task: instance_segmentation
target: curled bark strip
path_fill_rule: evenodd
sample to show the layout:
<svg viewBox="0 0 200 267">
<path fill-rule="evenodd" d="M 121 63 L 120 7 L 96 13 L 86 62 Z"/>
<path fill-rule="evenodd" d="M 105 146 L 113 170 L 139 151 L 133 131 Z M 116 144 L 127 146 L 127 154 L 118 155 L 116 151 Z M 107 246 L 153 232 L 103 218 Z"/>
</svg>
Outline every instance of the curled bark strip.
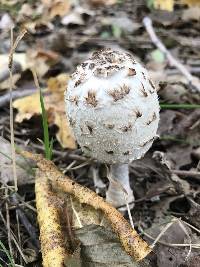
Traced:
<svg viewBox="0 0 200 267">
<path fill-rule="evenodd" d="M 91 190 L 78 184 L 67 176 L 64 176 L 56 167 L 52 162 L 45 159 L 40 155 L 36 155 L 29 152 L 24 151 L 20 152 L 24 157 L 29 158 L 36 161 L 38 167 L 44 174 L 52 183 L 53 187 L 60 189 L 62 191 L 70 194 L 77 198 L 80 203 L 84 203 L 89 205 L 96 209 L 102 210 L 107 217 L 111 224 L 113 230 L 118 236 L 121 243 L 125 250 L 135 261 L 139 261 L 146 257 L 151 251 L 150 247 L 148 245 L 145 241 L 141 239 L 137 232 L 133 229 L 120 212 L 119 212 L 113 207 L 108 203 L 104 201 L 104 199 Z M 44 202 L 46 201 L 41 201 L 42 208 L 44 208 Z M 57 264 L 53 266 L 58 266 Z M 41 221 L 41 218 L 38 219 Z M 57 219 L 57 217 L 54 218 Z"/>
<path fill-rule="evenodd" d="M 60 220 L 60 213 L 61 207 L 59 198 L 55 196 L 51 190 L 51 186 L 49 181 L 48 181 L 45 173 L 39 169 L 37 170 L 35 186 L 36 198 L 36 203 L 38 214 L 38 220 L 40 228 L 40 236 L 41 248 L 43 259 L 43 267 L 64 267 L 64 262 L 65 258 L 68 254 L 66 248 L 64 237 Z"/>
</svg>

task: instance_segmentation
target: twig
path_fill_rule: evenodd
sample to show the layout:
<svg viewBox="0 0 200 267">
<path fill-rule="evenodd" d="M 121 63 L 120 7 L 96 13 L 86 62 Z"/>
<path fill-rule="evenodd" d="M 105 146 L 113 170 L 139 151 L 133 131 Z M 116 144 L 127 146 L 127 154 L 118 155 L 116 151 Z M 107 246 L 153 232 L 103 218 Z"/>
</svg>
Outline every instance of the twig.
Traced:
<svg viewBox="0 0 200 267">
<path fill-rule="evenodd" d="M 32 240 L 37 249 L 41 248 L 40 247 L 40 246 L 37 236 L 36 232 L 36 228 L 31 224 L 23 210 L 22 211 L 19 207 L 19 201 L 16 194 L 14 193 L 12 196 L 13 203 L 17 206 L 16 209 L 16 213 L 18 216 L 22 224 L 23 224 Z"/>
<path fill-rule="evenodd" d="M 179 61 L 172 56 L 172 55 L 167 49 L 162 42 L 158 37 L 155 32 L 152 25 L 152 20 L 148 17 L 144 17 L 143 22 L 144 25 L 151 39 L 154 44 L 166 57 L 171 65 L 176 67 L 186 78 L 189 84 L 192 88 L 192 89 L 196 89 L 196 91 L 200 92 L 200 83 L 196 85 L 195 83 L 194 85 L 194 79 L 195 77 L 191 75 L 191 74 L 187 69 L 186 67 L 182 65 Z"/>
<path fill-rule="evenodd" d="M 13 91 L 12 95 L 12 99 L 14 100 L 18 98 L 27 96 L 32 94 L 36 92 L 36 90 L 34 89 L 26 89 L 28 90 L 18 91 Z M 7 93 L 1 96 L 0 97 L 0 107 L 2 107 L 8 104 L 10 100 L 10 93 Z"/>
<path fill-rule="evenodd" d="M 73 204 L 71 196 L 70 195 L 70 199 L 72 210 L 74 213 L 80 228 L 84 227 L 83 226 L 81 222 L 81 220 L 78 215 L 78 214 L 75 209 Z"/>
<path fill-rule="evenodd" d="M 22 72 L 22 68 L 20 64 L 17 62 L 13 61 L 12 72 L 13 74 L 17 74 Z M 0 78 L 0 83 L 1 83 L 9 78 L 9 70 L 7 69 L 3 70 L 5 69 L 1 69 Z"/>
<path fill-rule="evenodd" d="M 10 222 L 10 218 L 8 204 L 7 200 L 5 204 L 6 210 L 6 225 L 7 229 L 8 241 L 9 250 L 12 257 L 13 259 L 13 252 L 11 240 L 11 233 Z M 5 193 L 6 198 L 8 198 L 8 188 L 7 190 L 6 188 Z"/>
<path fill-rule="evenodd" d="M 29 152 L 21 151 L 20 154 L 26 158 L 29 158 L 35 161 L 40 170 L 40 176 L 35 178 L 44 179 L 51 181 L 53 187 L 64 192 L 72 195 L 79 200 L 80 203 L 84 203 L 92 207 L 97 210 L 101 210 L 109 221 L 113 230 L 118 236 L 121 243 L 125 250 L 135 261 L 139 261 L 148 255 L 151 251 L 148 245 L 131 226 L 126 220 L 121 213 L 108 203 L 104 201 L 104 199 L 91 190 L 78 184 L 67 176 L 64 176 L 56 167 L 51 161 L 45 159 L 40 155 L 35 155 Z"/>
<path fill-rule="evenodd" d="M 151 248 L 155 248 L 154 247 L 159 240 L 164 234 L 174 223 L 175 221 L 176 223 L 177 219 L 172 219 L 174 220 L 170 220 L 172 221 L 168 223 L 162 231 L 161 231 L 152 244 L 153 245 L 150 245 Z"/>
<path fill-rule="evenodd" d="M 188 177 L 192 177 L 196 179 L 200 180 L 200 172 L 194 171 L 177 170 L 171 170 L 172 172 L 173 173 L 179 176 Z"/>
<path fill-rule="evenodd" d="M 196 249 L 200 249 L 200 244 L 193 244 L 183 243 L 185 244 L 177 243 L 169 243 L 161 241 L 158 241 L 159 244 L 165 245 L 171 247 L 188 247 L 192 246 L 191 247 Z M 139 228 L 142 233 L 143 234 L 147 237 L 151 239 L 151 240 L 155 240 L 156 239 L 144 231 L 141 227 L 141 225 Z"/>
<path fill-rule="evenodd" d="M 188 244 L 190 244 L 188 253 L 185 259 L 186 261 L 188 259 L 191 253 L 192 249 L 192 243 L 191 238 L 187 230 L 184 225 L 181 221 L 181 219 L 179 219 L 178 222 L 179 225 L 188 238 L 190 243 Z"/>
<path fill-rule="evenodd" d="M 11 140 L 11 149 L 12 161 L 13 171 L 13 175 L 15 190 L 16 192 L 18 189 L 17 184 L 17 180 L 16 161 L 15 148 L 14 133 L 13 112 L 13 105 L 12 92 L 13 82 L 12 77 L 13 59 L 13 55 L 17 46 L 18 45 L 20 41 L 26 33 L 28 31 L 24 30 L 18 35 L 14 43 L 13 38 L 13 28 L 11 28 L 11 46 L 9 56 L 8 66 L 9 72 L 9 81 L 10 99 L 10 122 Z"/>
<path fill-rule="evenodd" d="M 17 233 L 19 245 L 20 248 L 22 248 L 21 235 L 20 229 L 19 216 L 17 210 L 14 212 L 16 212 L 15 216 L 16 215 L 17 229 Z M 22 258 L 20 254 L 20 264 L 24 263 L 22 262 Z"/>
<path fill-rule="evenodd" d="M 11 229 L 11 237 L 14 243 L 23 259 L 26 264 L 27 264 L 27 262 L 26 258 L 18 244 L 15 236 L 13 232 L 12 231 Z M 8 232 L 8 230 L 5 219 L 4 218 L 1 211 L 0 212 L 0 216 L 5 226 L 5 227 L 7 230 Z"/>
</svg>

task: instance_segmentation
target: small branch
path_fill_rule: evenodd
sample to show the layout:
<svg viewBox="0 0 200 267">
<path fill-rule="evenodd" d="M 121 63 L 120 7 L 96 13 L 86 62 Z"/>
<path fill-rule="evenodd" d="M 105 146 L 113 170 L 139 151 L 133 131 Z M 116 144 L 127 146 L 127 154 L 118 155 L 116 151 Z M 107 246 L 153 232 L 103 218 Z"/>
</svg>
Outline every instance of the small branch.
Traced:
<svg viewBox="0 0 200 267">
<path fill-rule="evenodd" d="M 7 200 L 5 204 L 6 210 L 6 222 L 7 228 L 8 242 L 9 250 L 12 257 L 13 259 L 13 250 L 11 240 L 11 230 L 10 221 L 10 217 L 8 205 L 8 204 Z M 8 188 L 7 190 L 6 188 L 5 193 L 6 198 L 8 198 Z"/>
<path fill-rule="evenodd" d="M 177 170 L 172 170 L 172 174 L 173 173 L 179 176 L 188 177 L 192 177 L 196 179 L 200 180 L 200 172 L 194 171 Z"/>
<path fill-rule="evenodd" d="M 68 176 L 64 176 L 56 167 L 51 161 L 45 159 L 40 155 L 35 155 L 29 152 L 21 151 L 20 154 L 26 158 L 30 158 L 36 162 L 39 169 L 42 175 L 35 181 L 44 179 L 51 181 L 53 187 L 66 193 L 73 195 L 80 203 L 84 203 L 92 207 L 97 210 L 101 210 L 109 221 L 113 231 L 117 234 L 121 243 L 125 250 L 135 261 L 139 261 L 146 257 L 151 251 L 150 247 L 148 245 L 131 226 L 123 216 L 120 212 L 119 212 L 112 206 L 108 203 L 104 201 L 104 199 L 91 190 L 87 188 L 80 185 L 73 180 L 71 180 Z M 44 200 L 41 205 L 44 206 Z"/>
<path fill-rule="evenodd" d="M 12 98 L 13 100 L 23 97 L 30 95 L 35 93 L 37 91 L 34 89 L 29 89 L 21 91 L 16 91 L 16 90 L 12 92 Z M 2 107 L 8 104 L 10 100 L 10 93 L 7 93 L 1 96 L 0 97 L 0 107 Z"/>
<path fill-rule="evenodd" d="M 192 76 L 190 72 L 188 71 L 186 67 L 181 64 L 178 60 L 173 57 L 171 53 L 170 53 L 156 34 L 152 25 L 152 21 L 149 17 L 145 17 L 143 20 L 143 23 L 153 43 L 166 57 L 171 65 L 176 67 L 186 78 L 190 86 L 197 91 L 200 92 L 200 83 L 196 84 L 194 84 L 194 79 L 197 77 Z"/>
<path fill-rule="evenodd" d="M 36 230 L 36 229 L 31 223 L 28 219 L 25 213 L 19 206 L 19 201 L 15 192 L 11 197 L 12 201 L 16 206 L 16 213 L 18 216 L 22 224 L 23 224 L 32 240 L 37 249 L 41 248 L 37 237 Z"/>
<path fill-rule="evenodd" d="M 10 122 L 11 140 L 11 153 L 12 157 L 13 175 L 15 191 L 17 191 L 18 190 L 17 181 L 16 161 L 15 146 L 14 136 L 13 109 L 12 89 L 13 85 L 13 78 L 12 74 L 13 64 L 13 55 L 17 46 L 22 38 L 23 38 L 27 31 L 25 30 L 22 31 L 18 36 L 15 41 L 14 43 L 13 38 L 13 29 L 12 27 L 10 33 L 11 31 L 10 37 L 11 35 L 11 41 L 10 39 L 11 44 L 9 56 L 8 66 L 9 72 L 9 81 L 10 99 Z"/>
</svg>

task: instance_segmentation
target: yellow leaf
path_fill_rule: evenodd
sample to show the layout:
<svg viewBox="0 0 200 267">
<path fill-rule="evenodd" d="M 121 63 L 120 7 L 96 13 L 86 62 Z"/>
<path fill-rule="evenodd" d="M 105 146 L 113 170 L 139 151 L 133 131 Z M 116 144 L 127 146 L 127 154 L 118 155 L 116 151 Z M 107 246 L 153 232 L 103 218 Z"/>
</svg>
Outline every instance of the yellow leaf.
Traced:
<svg viewBox="0 0 200 267">
<path fill-rule="evenodd" d="M 48 84 L 49 88 L 44 91 L 50 90 L 50 94 L 44 94 L 45 107 L 49 124 L 54 124 L 58 126 L 58 131 L 56 135 L 57 138 L 63 148 L 75 149 L 77 146 L 72 132 L 69 126 L 65 112 L 64 95 L 64 91 L 66 87 L 69 76 L 65 74 L 61 74 L 56 77 L 49 79 Z M 39 93 L 32 94 L 34 95 L 24 97 L 13 102 L 13 107 L 19 110 L 16 116 L 15 121 L 21 123 L 24 119 L 28 120 L 35 115 L 41 115 L 41 109 L 40 102 Z"/>
<path fill-rule="evenodd" d="M 51 92 L 53 93 L 57 93 L 61 94 L 62 98 L 63 96 L 63 94 L 66 89 L 68 80 L 69 80 L 69 75 L 67 74 L 62 73 L 55 77 L 49 78 L 49 80 L 47 82 L 48 87 Z"/>
<path fill-rule="evenodd" d="M 95 6 L 104 5 L 113 5 L 117 3 L 117 0 L 89 0 L 89 3 Z"/>
<path fill-rule="evenodd" d="M 20 123 L 24 120 L 26 119 L 28 120 L 35 115 L 41 114 L 41 109 L 40 104 L 39 93 L 35 93 L 35 94 L 18 99 L 13 102 L 13 107 L 17 109 L 18 109 L 18 113 L 16 116 L 15 121 Z"/>
<path fill-rule="evenodd" d="M 48 11 L 50 18 L 54 18 L 56 16 L 61 16 L 61 17 L 65 15 L 69 12 L 71 5 L 70 0 L 42 0 L 43 5 L 48 9 Z"/>
<path fill-rule="evenodd" d="M 54 122 L 59 128 L 58 132 L 57 132 L 56 136 L 58 140 L 62 146 L 64 148 L 75 149 L 76 147 L 76 143 L 73 134 L 71 130 L 68 122 L 66 118 L 66 115 L 62 113 L 55 113 L 55 118 Z"/>
<path fill-rule="evenodd" d="M 171 11 L 173 11 L 174 4 L 174 0 L 154 0 L 154 8 L 162 10 Z"/>
<path fill-rule="evenodd" d="M 183 3 L 188 5 L 189 6 L 200 6 L 200 1 L 198 0 L 182 0 Z"/>
</svg>

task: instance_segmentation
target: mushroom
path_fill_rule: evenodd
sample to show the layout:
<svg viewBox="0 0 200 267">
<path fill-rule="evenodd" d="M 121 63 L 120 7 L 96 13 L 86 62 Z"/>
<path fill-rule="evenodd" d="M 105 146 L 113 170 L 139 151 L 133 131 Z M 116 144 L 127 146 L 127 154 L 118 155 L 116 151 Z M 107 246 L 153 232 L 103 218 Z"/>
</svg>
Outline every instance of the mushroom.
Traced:
<svg viewBox="0 0 200 267">
<path fill-rule="evenodd" d="M 110 182 L 108 190 L 106 194 L 106 199 L 115 207 L 122 206 L 135 200 L 130 186 L 128 164 L 134 160 L 139 159 L 149 150 L 156 136 L 159 119 L 159 103 L 156 89 L 153 83 L 149 77 L 146 69 L 133 58 L 130 54 L 119 51 L 114 51 L 110 49 L 104 49 L 93 53 L 91 57 L 83 63 L 77 67 L 76 71 L 72 74 L 65 95 L 67 115 L 75 136 L 82 150 L 91 157 L 96 159 L 100 162 L 105 163 L 110 165 Z M 124 196 L 124 190 L 127 194 L 126 200 Z"/>
</svg>

